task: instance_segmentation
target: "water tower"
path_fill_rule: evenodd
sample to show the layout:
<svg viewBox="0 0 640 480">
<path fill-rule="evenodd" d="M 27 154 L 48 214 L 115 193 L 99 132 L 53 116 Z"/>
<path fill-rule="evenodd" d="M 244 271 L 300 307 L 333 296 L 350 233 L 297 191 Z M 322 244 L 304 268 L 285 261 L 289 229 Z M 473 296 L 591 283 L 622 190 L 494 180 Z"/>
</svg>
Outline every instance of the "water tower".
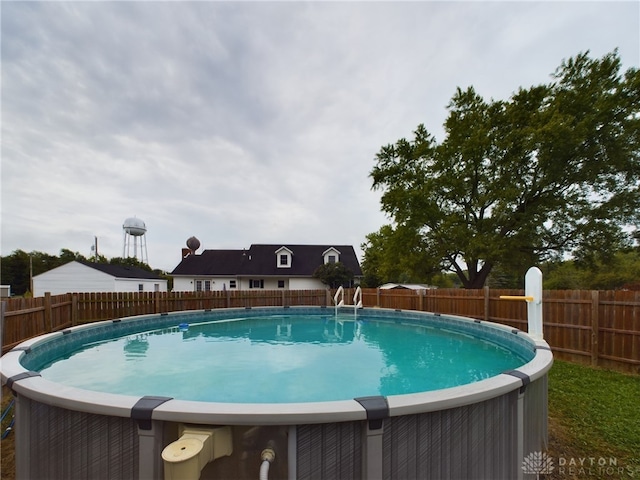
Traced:
<svg viewBox="0 0 640 480">
<path fill-rule="evenodd" d="M 143 263 L 148 264 L 148 260 L 146 240 L 146 232 L 147 230 L 145 224 L 142 220 L 135 217 L 131 217 L 126 219 L 123 224 L 124 239 L 123 244 L 123 258 L 133 257 Z M 131 255 L 131 248 L 133 245 L 133 255 Z"/>
<path fill-rule="evenodd" d="M 194 255 L 196 251 L 200 248 L 200 242 L 196 237 L 192 236 L 193 237 L 188 238 L 186 242 L 187 248 L 183 248 L 182 251 L 182 257 L 183 259 L 190 255 Z"/>
</svg>

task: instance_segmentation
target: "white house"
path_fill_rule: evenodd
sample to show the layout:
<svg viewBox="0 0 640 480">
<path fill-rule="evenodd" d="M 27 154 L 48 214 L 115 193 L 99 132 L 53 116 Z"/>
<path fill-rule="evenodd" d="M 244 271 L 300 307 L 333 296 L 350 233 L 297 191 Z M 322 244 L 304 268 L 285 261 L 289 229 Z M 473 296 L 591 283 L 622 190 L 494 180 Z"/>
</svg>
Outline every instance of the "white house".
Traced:
<svg viewBox="0 0 640 480">
<path fill-rule="evenodd" d="M 33 297 L 44 296 L 45 292 L 49 292 L 53 295 L 68 293 L 101 292 L 167 292 L 167 280 L 160 277 L 156 274 L 136 267 L 74 261 L 66 264 L 33 277 Z"/>
<path fill-rule="evenodd" d="M 191 291 L 267 289 L 271 290 L 282 289 L 298 290 L 327 288 L 320 280 L 313 278 L 313 274 L 318 267 L 327 263 L 340 262 L 353 272 L 355 284 L 359 283 L 363 274 L 353 247 L 348 245 L 307 245 L 275 244 L 253 244 L 249 249 L 235 250 L 205 250 L 200 254 L 187 253 L 172 273 L 174 281 L 173 287 L 174 291 Z"/>
</svg>

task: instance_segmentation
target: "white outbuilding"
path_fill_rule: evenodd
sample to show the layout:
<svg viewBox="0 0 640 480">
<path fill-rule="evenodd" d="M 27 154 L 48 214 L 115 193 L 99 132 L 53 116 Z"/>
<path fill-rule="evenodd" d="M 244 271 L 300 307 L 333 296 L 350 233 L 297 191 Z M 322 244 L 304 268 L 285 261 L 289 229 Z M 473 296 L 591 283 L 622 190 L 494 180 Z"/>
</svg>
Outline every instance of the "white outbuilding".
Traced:
<svg viewBox="0 0 640 480">
<path fill-rule="evenodd" d="M 106 292 L 167 292 L 167 281 L 156 274 L 137 267 L 76 261 L 72 261 L 68 263 L 33 277 L 33 297 L 41 297 L 47 292 L 56 295 L 67 293 Z"/>
</svg>

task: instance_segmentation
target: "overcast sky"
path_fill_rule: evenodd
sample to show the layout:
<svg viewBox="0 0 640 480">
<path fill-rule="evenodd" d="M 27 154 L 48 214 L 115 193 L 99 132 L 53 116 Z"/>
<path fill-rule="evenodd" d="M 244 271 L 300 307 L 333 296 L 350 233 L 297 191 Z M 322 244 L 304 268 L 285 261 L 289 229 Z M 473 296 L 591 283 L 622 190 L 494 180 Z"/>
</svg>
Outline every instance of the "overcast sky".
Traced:
<svg viewBox="0 0 640 480">
<path fill-rule="evenodd" d="M 123 255 L 123 221 L 134 216 L 146 222 L 149 265 L 171 271 L 179 262 L 186 239 L 195 235 L 205 249 L 247 248 L 253 243 L 352 244 L 360 256 L 360 244 L 389 220 L 380 212 L 379 193 L 372 191 L 369 175 L 380 147 L 409 136 L 420 122 L 442 141 L 442 124 L 456 87 L 472 86 L 487 99 L 507 99 L 519 88 L 547 82 L 562 60 L 587 50 L 597 58 L 617 48 L 626 68 L 640 65 L 640 2 L 294 2 L 1 2 L 2 93 L 2 256 L 18 249 L 58 254 L 64 247 L 88 256 L 96 235 L 99 252 L 109 258 Z"/>
</svg>

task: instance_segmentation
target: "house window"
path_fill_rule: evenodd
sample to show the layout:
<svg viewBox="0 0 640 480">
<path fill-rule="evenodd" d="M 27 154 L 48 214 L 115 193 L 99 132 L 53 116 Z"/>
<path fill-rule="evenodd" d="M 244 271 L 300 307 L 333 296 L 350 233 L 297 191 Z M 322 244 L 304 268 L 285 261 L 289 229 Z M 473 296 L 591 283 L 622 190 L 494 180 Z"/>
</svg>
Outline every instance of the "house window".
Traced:
<svg viewBox="0 0 640 480">
<path fill-rule="evenodd" d="M 278 288 L 284 288 L 285 286 L 285 281 L 283 280 L 278 280 Z"/>
<path fill-rule="evenodd" d="M 143 292 L 144 290 L 144 286 L 143 284 L 139 284 L 138 286 L 138 290 L 139 292 Z"/>
<path fill-rule="evenodd" d="M 264 288 L 264 281 L 263 279 L 257 280 L 250 279 L 249 282 L 249 287 L 252 288 Z"/>
<path fill-rule="evenodd" d="M 341 253 L 336 249 L 332 247 L 323 252 L 323 260 L 325 264 L 332 263 L 336 263 L 340 261 L 340 255 Z"/>
<path fill-rule="evenodd" d="M 236 287 L 236 280 L 231 280 L 230 279 L 229 284 L 230 289 L 235 289 Z"/>
<path fill-rule="evenodd" d="M 211 282 L 209 280 L 205 280 L 204 285 L 204 290 L 207 291 L 211 291 Z"/>
<path fill-rule="evenodd" d="M 159 284 L 154 284 L 154 290 L 155 292 L 159 292 L 160 290 Z"/>
<path fill-rule="evenodd" d="M 291 268 L 292 258 L 293 252 L 284 246 L 275 251 L 276 257 L 276 264 L 277 268 Z"/>
<path fill-rule="evenodd" d="M 196 280 L 196 282 L 195 286 L 196 286 L 195 290 L 198 292 L 202 291 L 202 280 Z"/>
</svg>

